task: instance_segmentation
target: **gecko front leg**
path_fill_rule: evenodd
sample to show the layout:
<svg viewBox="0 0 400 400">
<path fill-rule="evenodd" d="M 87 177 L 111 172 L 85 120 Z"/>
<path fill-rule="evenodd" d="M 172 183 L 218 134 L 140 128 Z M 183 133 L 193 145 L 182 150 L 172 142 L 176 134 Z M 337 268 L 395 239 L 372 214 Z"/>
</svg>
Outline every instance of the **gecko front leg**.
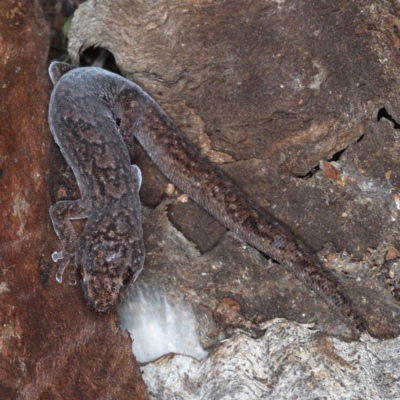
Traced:
<svg viewBox="0 0 400 400">
<path fill-rule="evenodd" d="M 57 282 L 62 283 L 63 275 L 66 268 L 68 269 L 68 281 L 70 285 L 75 285 L 76 281 L 75 272 L 76 272 L 75 257 L 75 249 L 78 236 L 70 220 L 74 220 L 87 218 L 88 214 L 86 201 L 81 199 L 77 200 L 70 200 L 60 201 L 50 207 L 49 211 L 54 229 L 62 245 L 62 250 L 59 252 L 55 251 L 52 255 L 53 262 L 62 261 L 58 268 L 56 275 Z"/>
</svg>

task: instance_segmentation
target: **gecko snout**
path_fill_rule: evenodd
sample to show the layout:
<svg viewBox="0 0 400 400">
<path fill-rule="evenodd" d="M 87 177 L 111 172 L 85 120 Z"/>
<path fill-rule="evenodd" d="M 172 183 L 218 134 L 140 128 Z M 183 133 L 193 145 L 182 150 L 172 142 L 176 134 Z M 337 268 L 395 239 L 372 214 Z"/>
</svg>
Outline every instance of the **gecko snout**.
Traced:
<svg viewBox="0 0 400 400">
<path fill-rule="evenodd" d="M 122 276 L 116 276 L 112 277 L 99 273 L 91 274 L 78 267 L 78 272 L 82 279 L 81 284 L 87 302 L 94 311 L 107 313 L 115 310 L 124 298 L 132 284 L 134 279 L 134 275 L 131 268 L 127 269 Z"/>
</svg>

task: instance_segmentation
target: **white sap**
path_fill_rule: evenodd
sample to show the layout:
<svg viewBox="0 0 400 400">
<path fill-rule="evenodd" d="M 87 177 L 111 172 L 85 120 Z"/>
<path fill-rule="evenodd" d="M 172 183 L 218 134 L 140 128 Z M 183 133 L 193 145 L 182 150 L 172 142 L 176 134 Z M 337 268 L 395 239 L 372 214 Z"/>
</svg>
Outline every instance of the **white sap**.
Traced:
<svg viewBox="0 0 400 400">
<path fill-rule="evenodd" d="M 162 287 L 143 284 L 136 282 L 125 300 L 118 309 L 121 322 L 121 329 L 129 332 L 133 341 L 132 350 L 138 362 L 145 363 L 156 359 L 168 353 L 175 353 L 190 356 L 197 359 L 202 359 L 209 353 L 202 348 L 196 330 L 196 319 L 191 306 L 178 300 L 169 298 Z"/>
</svg>

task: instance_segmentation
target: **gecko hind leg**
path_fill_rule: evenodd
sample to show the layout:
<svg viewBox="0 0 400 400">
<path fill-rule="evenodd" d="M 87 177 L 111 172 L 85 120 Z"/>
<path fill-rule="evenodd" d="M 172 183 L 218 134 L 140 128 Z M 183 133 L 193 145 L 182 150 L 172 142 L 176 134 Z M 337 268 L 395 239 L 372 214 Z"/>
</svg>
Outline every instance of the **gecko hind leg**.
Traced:
<svg viewBox="0 0 400 400">
<path fill-rule="evenodd" d="M 56 273 L 56 279 L 58 283 L 62 283 L 64 271 L 68 268 L 68 282 L 71 286 L 76 284 L 75 248 L 77 240 L 77 234 L 70 220 L 82 219 L 87 218 L 87 206 L 85 201 L 80 199 L 78 200 L 72 200 L 60 201 L 50 207 L 49 211 L 54 229 L 62 245 L 62 250 L 59 252 L 55 251 L 51 256 L 54 262 L 61 261 Z"/>
</svg>

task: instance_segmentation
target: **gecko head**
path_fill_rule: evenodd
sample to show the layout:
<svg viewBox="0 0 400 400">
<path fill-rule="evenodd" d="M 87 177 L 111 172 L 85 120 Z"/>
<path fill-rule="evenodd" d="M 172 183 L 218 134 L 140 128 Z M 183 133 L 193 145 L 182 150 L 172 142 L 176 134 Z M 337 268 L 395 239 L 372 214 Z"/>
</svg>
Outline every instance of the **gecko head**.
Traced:
<svg viewBox="0 0 400 400">
<path fill-rule="evenodd" d="M 77 256 L 77 269 L 81 279 L 81 283 L 86 301 L 93 310 L 99 312 L 111 312 L 115 310 L 127 294 L 130 288 L 142 269 L 144 258 L 144 248 L 141 240 L 136 241 L 128 240 L 127 243 L 121 243 L 116 247 L 114 241 L 111 245 L 106 240 L 99 244 L 93 241 L 88 244 L 87 251 L 83 252 L 81 257 Z"/>
<path fill-rule="evenodd" d="M 86 272 L 79 268 L 78 269 L 82 278 L 81 284 L 84 292 L 85 298 L 88 304 L 94 311 L 101 312 L 113 312 L 127 294 L 135 279 L 135 275 L 133 269 L 130 267 L 125 269 L 125 271 L 122 275 L 110 276 L 110 274 L 106 274 Z"/>
</svg>

